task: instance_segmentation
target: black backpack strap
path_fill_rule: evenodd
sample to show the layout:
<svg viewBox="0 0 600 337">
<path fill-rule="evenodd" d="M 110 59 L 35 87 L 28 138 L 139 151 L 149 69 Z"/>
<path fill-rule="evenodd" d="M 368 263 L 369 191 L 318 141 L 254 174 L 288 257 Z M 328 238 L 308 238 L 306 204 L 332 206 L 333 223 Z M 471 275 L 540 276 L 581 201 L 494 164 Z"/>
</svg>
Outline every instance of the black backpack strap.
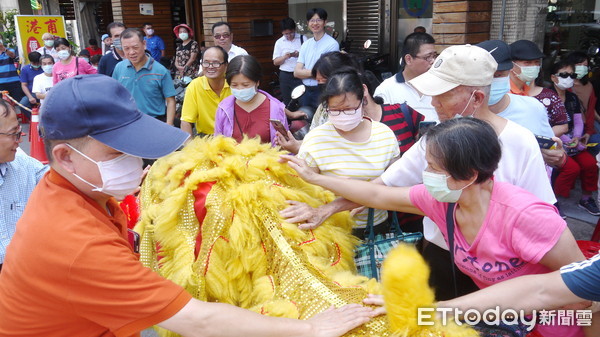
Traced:
<svg viewBox="0 0 600 337">
<path fill-rule="evenodd" d="M 415 126 L 412 117 L 413 117 L 408 106 L 406 102 L 400 104 L 401 109 L 404 116 L 404 118 L 407 123 L 410 130 L 413 135 L 413 138 L 417 133 L 417 129 L 416 131 Z"/>
<path fill-rule="evenodd" d="M 455 267 L 454 258 L 454 226 L 455 228 L 454 219 L 454 215 L 455 203 L 449 203 L 448 206 L 446 216 L 447 231 L 448 241 L 450 256 L 452 272 L 454 289 L 454 293 L 455 297 L 458 297 L 457 282 Z"/>
<path fill-rule="evenodd" d="M 79 75 L 79 67 L 78 58 L 77 56 L 75 60 L 76 64 L 76 75 Z"/>
<path fill-rule="evenodd" d="M 302 45 L 304 41 L 304 37 L 302 33 L 300 36 L 301 44 Z"/>
</svg>

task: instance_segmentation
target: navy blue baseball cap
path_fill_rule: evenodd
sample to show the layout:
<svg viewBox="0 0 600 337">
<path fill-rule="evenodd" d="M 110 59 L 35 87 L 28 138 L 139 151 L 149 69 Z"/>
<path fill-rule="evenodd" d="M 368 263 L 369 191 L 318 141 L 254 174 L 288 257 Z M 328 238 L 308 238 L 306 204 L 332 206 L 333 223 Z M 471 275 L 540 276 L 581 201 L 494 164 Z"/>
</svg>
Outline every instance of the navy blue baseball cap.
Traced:
<svg viewBox="0 0 600 337">
<path fill-rule="evenodd" d="M 488 51 L 494 58 L 498 64 L 497 71 L 503 71 L 512 69 L 513 65 L 509 46 L 504 41 L 498 40 L 487 40 L 475 45 Z"/>
<path fill-rule="evenodd" d="M 519 40 L 509 45 L 510 47 L 512 60 L 534 60 L 544 58 L 545 56 L 539 48 L 535 43 L 529 40 Z"/>
<path fill-rule="evenodd" d="M 99 75 L 80 75 L 61 81 L 52 88 L 45 99 L 40 114 L 40 133 L 44 139 L 53 140 L 68 140 L 88 136 L 114 149 L 130 155 L 145 158 L 156 159 L 164 156 L 180 148 L 189 136 L 187 133 L 147 115 L 138 110 L 133 98 L 127 89 L 114 79 L 108 76 Z"/>
</svg>

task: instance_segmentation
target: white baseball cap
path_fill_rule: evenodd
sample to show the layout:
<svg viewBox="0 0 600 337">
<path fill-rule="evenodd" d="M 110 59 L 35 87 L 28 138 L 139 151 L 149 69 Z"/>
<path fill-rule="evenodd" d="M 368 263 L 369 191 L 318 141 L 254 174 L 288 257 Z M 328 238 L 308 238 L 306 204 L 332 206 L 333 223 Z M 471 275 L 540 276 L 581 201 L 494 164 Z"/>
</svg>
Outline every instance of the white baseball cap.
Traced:
<svg viewBox="0 0 600 337">
<path fill-rule="evenodd" d="M 468 44 L 448 47 L 437 57 L 432 66 L 428 71 L 408 82 L 424 95 L 435 96 L 442 94 L 455 88 L 460 85 L 471 86 L 486 86 L 491 84 L 498 65 L 490 53 L 484 49 L 473 45 Z"/>
</svg>

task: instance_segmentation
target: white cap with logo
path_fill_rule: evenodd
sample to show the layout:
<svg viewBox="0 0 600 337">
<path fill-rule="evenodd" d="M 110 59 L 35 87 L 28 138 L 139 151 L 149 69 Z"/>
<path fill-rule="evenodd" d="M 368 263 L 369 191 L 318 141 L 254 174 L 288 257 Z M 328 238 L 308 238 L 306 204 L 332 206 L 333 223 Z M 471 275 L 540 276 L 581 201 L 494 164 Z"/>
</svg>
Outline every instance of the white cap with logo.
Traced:
<svg viewBox="0 0 600 337">
<path fill-rule="evenodd" d="M 484 49 L 479 47 L 467 44 L 448 47 L 436 58 L 433 65 L 428 71 L 409 81 L 409 83 L 424 95 L 433 96 L 440 95 L 461 85 L 470 86 L 486 86 L 491 84 L 498 65 L 490 53 Z"/>
</svg>

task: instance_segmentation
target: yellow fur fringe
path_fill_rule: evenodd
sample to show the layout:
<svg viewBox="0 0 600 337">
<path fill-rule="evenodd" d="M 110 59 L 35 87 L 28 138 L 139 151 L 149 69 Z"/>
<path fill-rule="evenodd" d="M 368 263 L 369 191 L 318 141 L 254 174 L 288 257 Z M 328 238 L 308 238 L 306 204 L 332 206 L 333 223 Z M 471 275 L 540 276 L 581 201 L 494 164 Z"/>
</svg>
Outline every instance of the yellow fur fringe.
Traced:
<svg viewBox="0 0 600 337">
<path fill-rule="evenodd" d="M 359 240 L 349 234 L 354 223 L 348 212 L 337 213 L 311 232 L 299 230 L 296 225 L 285 222 L 277 213 L 287 206 L 286 200 L 297 200 L 315 207 L 334 200 L 334 194 L 303 181 L 285 164 L 278 163 L 280 152 L 254 139 L 246 140 L 239 144 L 230 138 L 220 137 L 195 138 L 184 149 L 159 160 L 154 164 L 143 185 L 140 199 L 142 208 L 141 217 L 136 229 L 142 236 L 141 247 L 141 260 L 143 264 L 183 287 L 199 300 L 227 303 L 272 316 L 307 319 L 333 305 L 339 306 L 349 303 L 360 303 L 367 293 L 381 294 L 380 286 L 376 281 L 357 275 L 353 259 L 353 251 Z M 389 285 L 399 290 L 391 301 L 399 305 L 389 308 L 394 315 L 402 316 L 393 324 L 403 337 L 409 335 L 406 331 L 422 331 L 416 326 L 415 304 L 431 305 L 433 298 L 427 286 L 427 277 L 423 275 L 417 278 L 405 277 Z M 347 336 L 390 336 L 385 315 L 349 332 Z M 206 216 L 202 224 L 198 223 L 193 206 L 195 200 L 193 193 L 201 183 L 215 182 L 206 199 Z M 426 274 L 426 267 L 418 254 L 393 265 L 412 275 L 415 268 Z M 193 253 L 200 227 L 202 242 L 197 259 Z M 177 336 L 171 332 L 159 329 L 160 336 Z M 386 261 L 387 279 L 394 267 Z"/>
</svg>

